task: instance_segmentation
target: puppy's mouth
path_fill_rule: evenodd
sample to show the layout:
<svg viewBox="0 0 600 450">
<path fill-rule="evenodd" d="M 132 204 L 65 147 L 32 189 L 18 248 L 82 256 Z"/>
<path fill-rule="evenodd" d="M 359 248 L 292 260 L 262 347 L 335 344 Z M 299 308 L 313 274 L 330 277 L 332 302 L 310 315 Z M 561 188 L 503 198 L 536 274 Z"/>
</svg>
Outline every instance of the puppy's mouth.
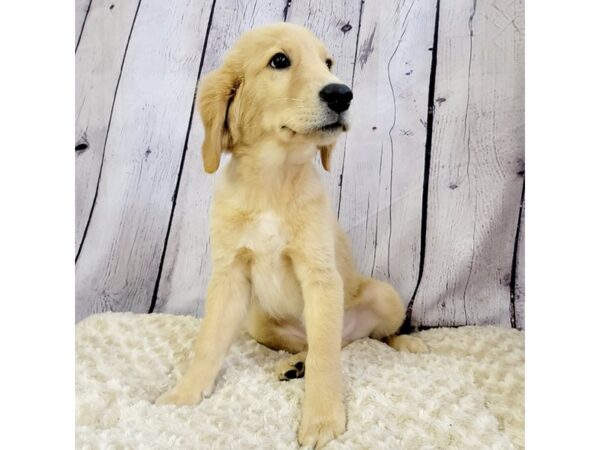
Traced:
<svg viewBox="0 0 600 450">
<path fill-rule="evenodd" d="M 342 131 L 347 131 L 347 124 L 338 120 L 338 121 L 325 125 L 319 128 L 319 131 L 330 132 L 341 130 Z"/>
<path fill-rule="evenodd" d="M 312 128 L 302 132 L 293 129 L 287 126 L 281 126 L 281 128 L 289 131 L 293 134 L 311 135 L 318 133 L 334 133 L 340 131 L 344 131 L 344 132 L 348 130 L 348 125 L 345 121 L 338 120 L 337 121 L 324 125 Z"/>
</svg>

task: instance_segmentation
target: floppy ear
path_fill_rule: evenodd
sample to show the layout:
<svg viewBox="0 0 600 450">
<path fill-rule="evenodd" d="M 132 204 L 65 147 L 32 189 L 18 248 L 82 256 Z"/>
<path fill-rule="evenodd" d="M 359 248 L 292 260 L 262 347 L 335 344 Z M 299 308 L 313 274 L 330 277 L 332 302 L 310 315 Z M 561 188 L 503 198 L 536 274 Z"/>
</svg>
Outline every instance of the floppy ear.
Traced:
<svg viewBox="0 0 600 450">
<path fill-rule="evenodd" d="M 323 167 L 326 171 L 330 171 L 330 162 L 332 151 L 333 153 L 334 144 L 329 144 L 331 145 L 319 146 L 318 147 L 320 154 L 321 162 Z"/>
<path fill-rule="evenodd" d="M 205 172 L 214 173 L 219 167 L 222 150 L 231 150 L 233 142 L 227 123 L 227 111 L 239 83 L 234 73 L 228 70 L 221 68 L 210 73 L 201 80 L 199 86 L 198 106 L 204 126 L 205 134 L 202 146 L 202 154 Z"/>
</svg>

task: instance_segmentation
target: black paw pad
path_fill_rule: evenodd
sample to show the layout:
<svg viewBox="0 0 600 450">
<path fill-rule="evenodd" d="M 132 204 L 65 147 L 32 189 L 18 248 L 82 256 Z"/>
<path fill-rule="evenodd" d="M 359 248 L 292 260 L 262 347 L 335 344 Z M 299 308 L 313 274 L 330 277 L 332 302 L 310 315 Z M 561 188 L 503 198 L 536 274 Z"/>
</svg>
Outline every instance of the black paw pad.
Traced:
<svg viewBox="0 0 600 450">
<path fill-rule="evenodd" d="M 281 374 L 279 379 L 282 381 L 286 381 L 290 380 L 304 377 L 305 367 L 303 362 L 297 362 L 293 367 Z"/>
<path fill-rule="evenodd" d="M 288 380 L 297 378 L 298 374 L 298 373 L 296 370 L 292 369 L 287 371 L 286 371 L 283 376 L 284 376 L 284 379 Z"/>
</svg>

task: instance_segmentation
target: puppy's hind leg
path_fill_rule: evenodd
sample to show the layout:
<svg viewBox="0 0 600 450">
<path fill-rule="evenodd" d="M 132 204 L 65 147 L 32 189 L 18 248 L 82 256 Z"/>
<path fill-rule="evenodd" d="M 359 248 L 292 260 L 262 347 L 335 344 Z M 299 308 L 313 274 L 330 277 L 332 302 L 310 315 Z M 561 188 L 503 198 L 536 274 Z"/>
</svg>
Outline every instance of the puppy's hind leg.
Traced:
<svg viewBox="0 0 600 450">
<path fill-rule="evenodd" d="M 247 329 L 250 335 L 258 342 L 266 346 L 275 350 L 283 350 L 293 354 L 281 360 L 276 369 L 277 378 L 281 381 L 287 381 L 291 379 L 300 378 L 304 377 L 304 365 L 307 352 L 306 336 L 304 331 L 300 322 L 286 321 L 276 320 L 270 316 L 254 301 L 252 305 L 248 316 Z"/>
<path fill-rule="evenodd" d="M 395 349 L 399 351 L 406 351 L 412 353 L 420 353 L 427 352 L 428 348 L 424 341 L 417 337 L 408 335 L 392 335 L 394 336 L 389 336 L 384 339 L 386 343 Z"/>
<path fill-rule="evenodd" d="M 307 352 L 303 351 L 292 355 L 280 361 L 277 367 L 276 372 L 280 381 L 288 381 L 292 379 L 300 378 L 304 378 L 305 367 L 305 363 Z"/>
<path fill-rule="evenodd" d="M 407 335 L 397 335 L 395 334 L 405 320 L 405 309 L 404 304 L 398 293 L 390 284 L 377 280 L 365 278 L 361 286 L 354 308 L 365 308 L 371 311 L 376 318 L 376 324 L 370 333 L 370 337 L 377 339 L 381 339 L 396 350 L 416 353 L 427 352 L 428 349 L 425 343 L 418 337 Z"/>
</svg>

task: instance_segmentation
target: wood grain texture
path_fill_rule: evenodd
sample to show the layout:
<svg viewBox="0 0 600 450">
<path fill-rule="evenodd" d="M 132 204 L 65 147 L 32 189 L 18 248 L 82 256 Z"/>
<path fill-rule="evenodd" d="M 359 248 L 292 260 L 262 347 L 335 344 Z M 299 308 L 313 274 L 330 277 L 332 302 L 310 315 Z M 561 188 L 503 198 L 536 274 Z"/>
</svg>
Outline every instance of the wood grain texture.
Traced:
<svg viewBox="0 0 600 450">
<path fill-rule="evenodd" d="M 517 329 L 524 330 L 525 328 L 525 205 L 523 204 L 520 214 L 520 221 L 519 232 L 517 240 L 516 269 L 515 275 L 514 296 L 515 324 Z"/>
<path fill-rule="evenodd" d="M 434 0 L 397 2 L 389 0 L 381 2 L 367 2 L 364 6 L 355 73 L 352 129 L 347 138 L 340 207 L 340 221 L 349 234 L 360 271 L 368 276 L 391 281 L 405 299 L 409 299 L 417 284 L 420 256 L 420 239 L 424 152 L 426 133 L 428 87 L 431 65 L 431 52 L 436 8 Z"/>
<path fill-rule="evenodd" d="M 86 16 L 91 5 L 91 0 L 75 0 L 75 43 L 77 48 L 77 44 L 80 40 L 81 34 L 83 30 L 84 24 L 86 20 Z"/>
<path fill-rule="evenodd" d="M 335 64 L 332 70 L 341 81 L 352 87 L 354 75 L 355 60 L 357 55 L 357 37 L 361 21 L 361 0 L 310 0 L 292 2 L 287 13 L 287 21 L 308 27 L 320 39 L 325 43 L 334 58 Z M 321 171 L 322 180 L 326 188 L 333 208 L 338 211 L 343 172 L 343 165 L 347 134 L 345 134 L 339 139 L 332 155 L 330 172 Z M 318 159 L 317 164 L 320 168 L 320 163 Z"/>
<path fill-rule="evenodd" d="M 113 102 L 115 96 L 130 33 L 140 0 L 123 0 L 115 5 L 112 0 L 95 0 L 88 15 L 87 31 L 80 42 L 76 55 L 76 118 L 75 135 L 76 157 L 76 218 L 75 250 L 79 250 L 94 202 L 100 173 Z"/>
<path fill-rule="evenodd" d="M 203 311 L 203 300 L 211 269 L 209 245 L 209 228 L 208 219 L 210 202 L 215 176 L 204 173 L 200 151 L 204 133 L 198 111 L 194 108 L 187 150 L 181 176 L 179 189 L 156 298 L 154 311 L 170 313 L 200 315 Z M 244 0 L 245 1 L 218 0 L 215 7 L 202 73 L 206 73 L 217 68 L 220 64 L 224 54 L 243 32 L 260 25 L 282 20 L 284 2 L 276 1 Z M 225 163 L 225 158 L 221 165 L 221 170 Z"/>
<path fill-rule="evenodd" d="M 76 144 L 88 145 L 76 153 L 76 246 L 82 248 L 76 263 L 76 318 L 103 311 L 161 312 L 202 315 L 205 288 L 210 274 L 208 211 L 215 176 L 204 174 L 200 152 L 203 130 L 198 114 L 192 107 L 198 74 L 217 68 L 225 52 L 243 31 L 270 22 L 285 20 L 307 26 L 328 45 L 336 61 L 334 72 L 354 89 L 350 132 L 339 142 L 333 156 L 331 173 L 321 172 L 342 226 L 349 234 L 358 266 L 364 274 L 391 281 L 407 301 L 413 293 L 412 326 L 425 327 L 491 324 L 524 328 L 524 208 L 520 210 L 524 171 L 523 136 L 523 0 L 301 0 L 183 0 L 175 2 L 156 0 L 76 0 Z M 439 2 L 439 33 L 434 46 L 434 27 Z M 435 45 L 436 63 L 431 64 Z"/>
<path fill-rule="evenodd" d="M 510 302 L 510 279 L 522 183 L 523 155 L 523 3 L 518 1 L 466 0 L 441 0 L 440 11 L 432 147 L 428 190 L 426 245 L 423 276 L 414 302 L 413 324 L 428 326 L 478 324 L 511 325 Z"/>
<path fill-rule="evenodd" d="M 175 185 L 179 170 L 202 50 L 211 4 L 197 1 L 165 2 L 161 0 L 144 0 L 140 6 L 124 64 L 107 142 L 95 208 L 76 268 L 76 318 L 80 319 L 94 312 L 109 311 L 147 312 L 150 306 L 171 211 Z"/>
</svg>

